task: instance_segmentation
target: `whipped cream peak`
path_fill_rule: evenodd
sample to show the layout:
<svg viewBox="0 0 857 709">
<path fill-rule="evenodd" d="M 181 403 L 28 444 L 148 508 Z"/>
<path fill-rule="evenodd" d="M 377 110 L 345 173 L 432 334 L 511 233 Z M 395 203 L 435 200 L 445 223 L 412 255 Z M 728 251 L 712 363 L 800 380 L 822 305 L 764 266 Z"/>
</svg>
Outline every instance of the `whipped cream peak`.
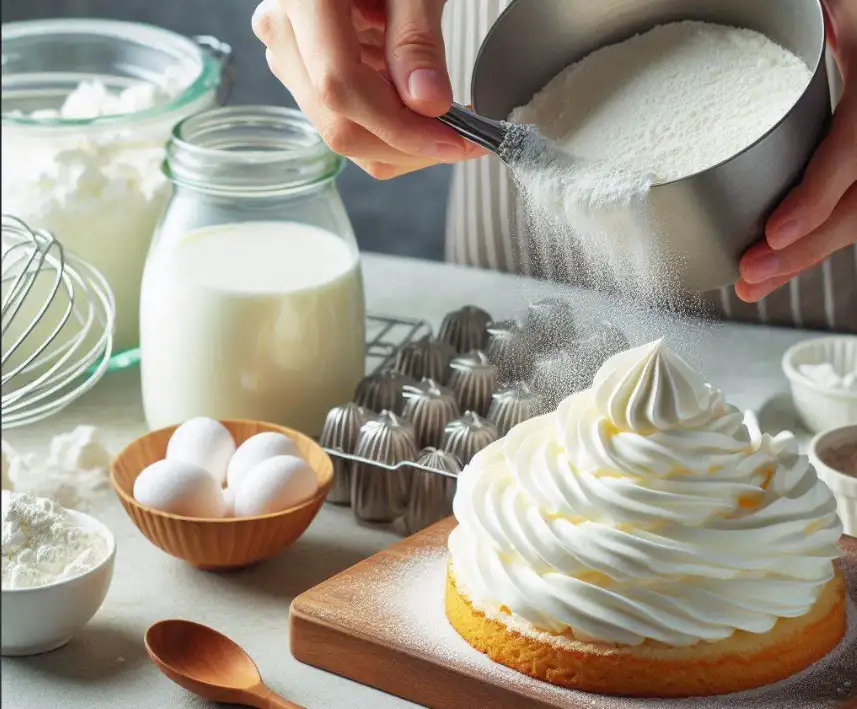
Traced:
<svg viewBox="0 0 857 709">
<path fill-rule="evenodd" d="M 704 381 L 683 359 L 666 347 L 662 338 L 653 342 L 618 353 L 609 359 L 601 368 L 595 378 L 592 389 L 597 410 L 620 430 L 647 433 L 657 430 L 667 430 L 693 422 L 707 415 L 718 393 Z"/>
<path fill-rule="evenodd" d="M 525 421 L 477 455 L 459 477 L 453 508 L 459 524 L 450 536 L 451 572 L 459 588 L 479 610 L 500 618 L 507 612 L 543 631 L 571 634 L 581 640 L 636 645 L 650 639 L 676 646 L 723 639 L 738 630 L 764 634 L 778 619 L 806 614 L 834 573 L 833 561 L 839 554 L 836 543 L 842 532 L 834 498 L 791 436 L 763 434 L 660 340 L 616 355 L 602 366 L 591 388 L 566 398 L 555 412 Z"/>
</svg>

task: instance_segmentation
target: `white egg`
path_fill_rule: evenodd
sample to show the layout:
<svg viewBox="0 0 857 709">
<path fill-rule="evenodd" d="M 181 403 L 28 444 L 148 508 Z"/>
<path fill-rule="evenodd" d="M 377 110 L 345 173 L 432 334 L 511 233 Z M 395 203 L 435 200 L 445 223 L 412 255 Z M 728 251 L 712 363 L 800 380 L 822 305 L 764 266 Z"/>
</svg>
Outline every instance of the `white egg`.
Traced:
<svg viewBox="0 0 857 709">
<path fill-rule="evenodd" d="M 233 489 L 228 487 L 223 489 L 224 509 L 223 517 L 234 517 L 234 509 L 235 495 Z"/>
<path fill-rule="evenodd" d="M 319 488 L 316 474 L 306 461 L 300 458 L 286 455 L 273 457 L 261 462 L 246 474 L 242 484 L 237 490 L 235 496 L 234 513 L 236 517 L 245 517 L 266 514 L 283 510 L 293 507 L 313 497 Z"/>
<path fill-rule="evenodd" d="M 244 441 L 237 449 L 229 462 L 227 470 L 227 486 L 237 488 L 248 472 L 258 464 L 265 460 L 276 456 L 287 455 L 301 458 L 297 443 L 284 434 L 276 432 L 264 432 L 255 435 Z"/>
<path fill-rule="evenodd" d="M 205 417 L 198 417 L 187 421 L 179 426 L 172 435 L 167 446 L 166 459 L 191 463 L 208 471 L 222 486 L 225 482 L 227 469 L 231 458 L 236 449 L 234 440 L 228 429 L 219 422 Z"/>
<path fill-rule="evenodd" d="M 222 488 L 209 472 L 197 465 L 177 460 L 161 460 L 150 465 L 142 471 L 135 481 L 133 489 L 133 494 L 136 500 L 143 505 L 165 512 L 193 518 L 220 518 L 224 515 L 225 502 Z"/>
</svg>

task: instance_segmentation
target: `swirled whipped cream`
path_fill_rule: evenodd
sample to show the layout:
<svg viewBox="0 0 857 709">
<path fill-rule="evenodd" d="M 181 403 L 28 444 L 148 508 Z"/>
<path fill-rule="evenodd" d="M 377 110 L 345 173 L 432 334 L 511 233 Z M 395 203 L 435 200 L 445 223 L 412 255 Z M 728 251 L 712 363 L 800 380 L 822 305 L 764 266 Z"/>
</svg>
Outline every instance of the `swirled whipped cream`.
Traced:
<svg viewBox="0 0 857 709">
<path fill-rule="evenodd" d="M 453 511 L 460 525 L 450 535 L 451 572 L 458 588 L 479 610 L 545 631 L 585 641 L 637 645 L 649 639 L 677 647 L 727 638 L 736 630 L 764 634 L 778 619 L 806 614 L 834 574 L 835 544 L 842 531 L 832 494 L 789 436 L 750 435 L 741 413 L 659 340 L 618 354 L 603 364 L 591 388 L 564 399 L 556 412 L 527 421 L 477 455 L 459 478 Z"/>
</svg>

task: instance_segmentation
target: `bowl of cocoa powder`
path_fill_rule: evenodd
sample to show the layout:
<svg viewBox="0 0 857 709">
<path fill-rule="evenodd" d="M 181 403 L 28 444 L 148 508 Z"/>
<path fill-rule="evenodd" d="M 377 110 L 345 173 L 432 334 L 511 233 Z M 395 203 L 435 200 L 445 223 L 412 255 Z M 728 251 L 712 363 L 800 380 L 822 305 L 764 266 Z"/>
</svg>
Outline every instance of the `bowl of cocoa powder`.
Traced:
<svg viewBox="0 0 857 709">
<path fill-rule="evenodd" d="M 837 511 L 842 521 L 845 533 L 851 536 L 857 536 L 857 425 L 847 425 L 818 434 L 811 442 L 809 456 L 819 476 L 830 488 L 837 502 Z"/>
</svg>

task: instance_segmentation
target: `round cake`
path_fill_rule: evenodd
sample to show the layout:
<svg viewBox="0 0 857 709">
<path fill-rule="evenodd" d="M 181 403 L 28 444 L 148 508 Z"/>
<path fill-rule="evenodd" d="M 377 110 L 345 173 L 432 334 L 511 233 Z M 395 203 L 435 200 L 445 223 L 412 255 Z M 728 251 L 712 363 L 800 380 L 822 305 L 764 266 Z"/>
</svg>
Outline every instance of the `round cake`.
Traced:
<svg viewBox="0 0 857 709">
<path fill-rule="evenodd" d="M 670 697 L 713 695 L 750 689 L 781 680 L 819 660 L 839 643 L 845 632 L 845 583 L 835 564 L 842 529 L 832 494 L 788 435 L 751 434 L 740 412 L 660 341 L 617 354 L 601 367 L 591 388 L 563 400 L 556 412 L 524 422 L 476 456 L 459 478 L 453 509 L 459 526 L 451 533 L 445 614 L 465 641 L 500 664 L 556 685 L 615 695 Z"/>
</svg>

